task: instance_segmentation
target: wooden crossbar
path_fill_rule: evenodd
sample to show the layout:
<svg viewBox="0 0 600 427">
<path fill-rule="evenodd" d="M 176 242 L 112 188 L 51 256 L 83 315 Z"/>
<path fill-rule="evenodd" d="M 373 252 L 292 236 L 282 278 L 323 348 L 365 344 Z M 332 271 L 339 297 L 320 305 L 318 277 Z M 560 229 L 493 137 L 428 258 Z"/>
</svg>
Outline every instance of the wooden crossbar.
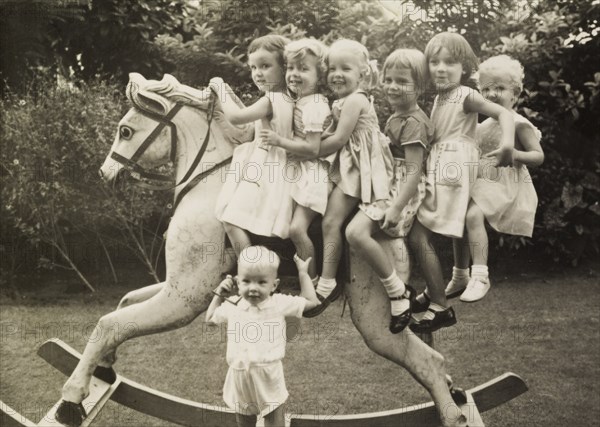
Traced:
<svg viewBox="0 0 600 427">
<path fill-rule="evenodd" d="M 467 422 L 469 427 L 485 427 L 484 423 L 482 419 L 477 406 L 471 393 L 466 391 L 467 400 L 466 404 L 460 406 L 463 415 L 467 418 Z"/>
<path fill-rule="evenodd" d="M 35 427 L 36 424 L 0 400 L 0 426 L 5 427 Z"/>
<path fill-rule="evenodd" d="M 90 412 L 87 422 L 93 420 L 97 413 L 109 398 L 118 403 L 143 413 L 184 426 L 236 427 L 235 413 L 229 409 L 191 401 L 152 389 L 118 375 L 116 383 L 102 397 Z M 433 403 L 429 402 L 396 410 L 348 415 L 323 414 L 319 415 L 290 415 L 289 427 L 365 427 L 387 427 L 394 425 L 429 427 L 439 427 L 439 419 L 437 411 Z M 512 373 L 505 374 L 467 391 L 467 403 L 461 408 L 471 427 L 483 427 L 480 413 L 496 407 L 527 391 L 527 386 L 520 377 Z M 38 349 L 38 354 L 51 365 L 66 375 L 70 375 L 82 355 L 60 340 L 54 339 L 46 342 Z M 32 427 L 36 425 L 2 403 L 2 421 L 8 420 L 5 425 L 10 427 L 17 426 Z"/>
<path fill-rule="evenodd" d="M 200 425 L 204 427 L 236 427 L 235 412 L 227 408 L 204 404 L 181 398 L 150 388 L 119 375 L 120 383 L 109 398 L 115 402 L 145 414 L 181 425 L 193 427 Z M 42 344 L 38 350 L 38 355 L 55 368 L 67 376 L 71 373 L 79 361 L 81 354 L 65 343 L 58 339 L 51 339 Z"/>
<path fill-rule="evenodd" d="M 94 420 L 119 386 L 121 381 L 118 377 L 114 384 L 109 384 L 94 377 L 93 376 L 90 385 L 90 394 L 83 400 L 82 404 L 86 412 L 87 416 L 81 426 L 82 427 L 88 427 Z M 41 427 L 51 427 L 62 426 L 62 424 L 56 420 L 56 411 L 62 400 L 59 400 L 42 419 L 37 425 Z"/>
<path fill-rule="evenodd" d="M 345 415 L 293 415 L 291 421 L 291 427 L 363 427 L 367 425 L 371 427 L 388 427 L 394 425 L 402 426 L 439 427 L 439 417 L 433 402 L 429 402 L 405 408 L 380 412 Z M 479 413 L 496 407 L 520 395 L 528 390 L 524 381 L 518 376 L 512 373 L 506 373 L 498 377 L 472 389 L 467 390 L 467 397 L 471 399 L 464 407 L 465 416 L 471 416 L 474 427 L 478 421 L 483 425 Z"/>
</svg>

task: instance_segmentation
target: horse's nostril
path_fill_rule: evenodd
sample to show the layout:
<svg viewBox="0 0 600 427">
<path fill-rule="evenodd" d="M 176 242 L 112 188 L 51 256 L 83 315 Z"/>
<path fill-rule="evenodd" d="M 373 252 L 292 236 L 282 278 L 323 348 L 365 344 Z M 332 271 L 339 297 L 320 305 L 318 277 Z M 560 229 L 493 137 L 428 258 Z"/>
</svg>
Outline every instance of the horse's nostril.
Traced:
<svg viewBox="0 0 600 427">
<path fill-rule="evenodd" d="M 98 172 L 99 177 L 102 179 L 104 178 L 104 175 L 101 169 L 99 169 Z"/>
</svg>

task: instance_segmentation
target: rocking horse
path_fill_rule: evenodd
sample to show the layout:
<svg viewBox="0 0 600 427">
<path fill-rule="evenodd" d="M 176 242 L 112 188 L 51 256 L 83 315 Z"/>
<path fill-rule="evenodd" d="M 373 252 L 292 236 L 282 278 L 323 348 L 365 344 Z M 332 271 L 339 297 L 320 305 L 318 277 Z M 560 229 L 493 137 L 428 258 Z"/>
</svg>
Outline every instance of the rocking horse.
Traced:
<svg viewBox="0 0 600 427">
<path fill-rule="evenodd" d="M 207 308 L 212 297 L 211 290 L 219 283 L 222 274 L 233 267 L 235 259 L 233 249 L 225 247 L 224 229 L 214 215 L 214 206 L 235 146 L 252 138 L 250 128 L 232 126 L 225 120 L 218 102 L 209 89 L 199 90 L 183 85 L 167 74 L 162 81 L 148 81 L 138 74 L 131 74 L 126 93 L 133 106 L 120 122 L 112 148 L 100 170 L 103 180 L 111 184 L 121 178 L 125 170 L 137 179 L 167 182 L 162 187 L 174 190 L 173 214 L 167 231 L 165 251 L 166 281 L 128 293 L 121 301 L 116 310 L 100 318 L 96 327 L 101 330 L 100 339 L 90 339 L 82 355 L 59 340 L 50 340 L 40 347 L 38 354 L 61 372 L 70 376 L 63 388 L 62 398 L 37 425 L 0 402 L 3 426 L 59 425 L 56 412 L 68 413 L 68 425 L 89 425 L 109 399 L 153 416 L 186 426 L 235 426 L 235 414 L 230 411 L 183 399 L 150 389 L 116 374 L 112 369 L 116 348 L 123 342 L 132 338 L 179 328 L 190 323 Z M 300 427 L 333 425 L 338 426 L 387 426 L 397 422 L 403 425 L 435 426 L 482 425 L 478 413 L 497 406 L 527 391 L 526 385 L 518 376 L 509 373 L 468 391 L 460 409 L 454 401 L 447 383 L 443 357 L 408 329 L 397 335 L 389 333 L 389 300 L 373 272 L 362 259 L 350 252 L 351 280 L 344 287 L 353 322 L 371 350 L 405 368 L 432 395 L 432 403 L 397 410 L 367 414 L 326 416 L 302 415 L 290 417 L 290 425 Z M 381 241 L 393 257 L 397 271 L 408 282 L 408 263 L 403 239 Z M 148 171 L 169 161 L 174 164 L 175 181 Z M 135 324 L 136 328 L 123 331 L 114 325 Z"/>
</svg>

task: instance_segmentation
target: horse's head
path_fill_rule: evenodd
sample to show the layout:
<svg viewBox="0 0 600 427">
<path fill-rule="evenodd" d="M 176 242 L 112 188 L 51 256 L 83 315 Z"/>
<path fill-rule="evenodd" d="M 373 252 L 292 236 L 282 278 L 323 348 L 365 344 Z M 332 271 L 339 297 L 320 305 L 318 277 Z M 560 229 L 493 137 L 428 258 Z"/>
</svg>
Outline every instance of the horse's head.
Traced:
<svg viewBox="0 0 600 427">
<path fill-rule="evenodd" d="M 210 138 L 213 132 L 209 131 L 210 119 L 214 110 L 213 97 L 208 89 L 202 91 L 180 84 L 173 76 L 165 75 L 162 81 L 147 80 L 139 74 L 131 73 L 126 95 L 133 106 L 121 120 L 110 152 L 100 169 L 100 175 L 107 182 L 115 182 L 121 172 L 128 170 L 133 176 L 164 180 L 165 178 L 148 172 L 148 170 L 172 161 L 175 166 L 185 168 L 190 163 L 189 158 L 200 152 L 206 134 L 206 146 L 203 152 L 203 163 L 218 162 L 231 154 L 233 143 L 248 138 L 247 130 L 234 128 L 225 121 L 218 105 L 215 115 L 217 134 Z M 219 143 L 215 144 L 215 138 Z"/>
<path fill-rule="evenodd" d="M 127 97 L 133 106 L 119 122 L 117 132 L 110 152 L 100 169 L 100 175 L 106 182 L 114 182 L 121 172 L 127 169 L 131 171 L 135 164 L 144 169 L 155 167 L 168 161 L 170 149 L 169 134 L 173 131 L 172 126 L 163 126 L 155 132 L 159 123 L 155 119 L 164 117 L 172 110 L 174 103 L 154 92 L 148 90 L 150 83 L 138 74 L 132 74 L 126 92 Z M 140 149 L 146 141 L 147 148 Z"/>
</svg>

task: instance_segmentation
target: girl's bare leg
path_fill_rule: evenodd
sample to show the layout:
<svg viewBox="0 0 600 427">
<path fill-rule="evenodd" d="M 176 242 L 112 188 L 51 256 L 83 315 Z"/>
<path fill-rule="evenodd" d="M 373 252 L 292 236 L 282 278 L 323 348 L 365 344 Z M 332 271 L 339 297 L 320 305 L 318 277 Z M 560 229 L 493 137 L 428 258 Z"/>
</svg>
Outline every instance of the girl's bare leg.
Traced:
<svg viewBox="0 0 600 427">
<path fill-rule="evenodd" d="M 471 203 L 467 212 L 467 228 L 469 244 L 471 251 L 471 255 L 473 259 L 473 264 L 478 265 L 487 265 L 488 261 L 488 236 L 485 227 L 485 217 L 482 211 L 475 203 Z"/>
<path fill-rule="evenodd" d="M 358 205 L 358 199 L 345 195 L 339 187 L 335 187 L 332 192 L 328 200 L 327 209 L 323 218 L 322 224 L 324 253 L 323 266 L 321 278 L 332 279 L 336 277 L 337 269 L 342 255 L 343 239 L 341 228 L 345 220 L 352 211 Z"/>
<path fill-rule="evenodd" d="M 314 259 L 315 255 L 315 249 L 313 243 L 308 234 L 308 229 L 312 222 L 318 214 L 317 212 L 303 206 L 298 205 L 295 209 L 290 228 L 290 238 L 292 241 L 300 258 L 304 260 L 310 257 L 313 257 L 308 270 L 310 278 L 314 278 L 317 274 L 316 269 L 316 264 Z"/>
<path fill-rule="evenodd" d="M 465 233 L 461 239 L 452 239 L 453 244 L 454 266 L 460 269 L 468 269 L 470 265 L 470 236 L 466 230 Z"/>
<path fill-rule="evenodd" d="M 346 228 L 346 237 L 349 243 L 367 262 L 380 278 L 387 278 L 395 271 L 387 253 L 378 241 L 373 238 L 374 234 L 380 230 L 379 225 L 365 214 L 359 210 Z"/>
<path fill-rule="evenodd" d="M 409 235 L 409 241 L 411 246 L 411 250 L 419 262 L 422 272 L 427 284 L 427 292 L 432 302 L 444 307 L 447 307 L 447 302 L 443 280 L 443 276 L 440 262 L 431 239 L 433 233 L 422 225 L 416 218 Z"/>
<path fill-rule="evenodd" d="M 223 226 L 228 237 L 231 243 L 237 258 L 242 250 L 251 245 L 250 237 L 247 232 L 243 229 L 229 223 L 224 222 Z"/>
</svg>

